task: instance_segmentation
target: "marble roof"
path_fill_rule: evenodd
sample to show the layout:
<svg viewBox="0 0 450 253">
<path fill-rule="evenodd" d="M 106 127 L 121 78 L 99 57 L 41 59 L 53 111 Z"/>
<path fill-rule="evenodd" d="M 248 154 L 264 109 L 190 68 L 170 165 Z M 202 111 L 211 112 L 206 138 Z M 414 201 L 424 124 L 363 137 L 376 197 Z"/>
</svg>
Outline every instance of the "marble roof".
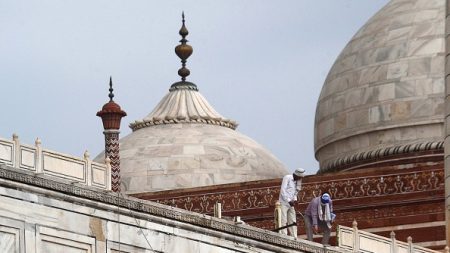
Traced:
<svg viewBox="0 0 450 253">
<path fill-rule="evenodd" d="M 147 115 L 143 120 L 139 120 L 129 124 L 133 131 L 142 128 L 150 126 L 165 124 L 190 123 L 208 124 L 221 126 L 236 129 L 238 124 L 234 121 L 224 117 L 215 110 L 198 90 L 190 88 L 192 86 L 188 86 L 184 88 L 171 89 L 169 93 L 163 97 L 159 103 L 150 114 Z"/>
</svg>

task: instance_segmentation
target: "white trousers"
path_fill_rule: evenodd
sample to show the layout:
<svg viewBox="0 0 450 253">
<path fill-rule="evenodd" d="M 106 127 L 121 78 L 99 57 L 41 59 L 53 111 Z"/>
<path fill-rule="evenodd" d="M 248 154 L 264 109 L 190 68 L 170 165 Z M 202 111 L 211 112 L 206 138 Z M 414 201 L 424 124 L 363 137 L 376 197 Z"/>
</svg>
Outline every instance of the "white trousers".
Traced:
<svg viewBox="0 0 450 253">
<path fill-rule="evenodd" d="M 281 207 L 281 226 L 285 226 L 293 223 L 296 222 L 296 217 L 295 208 L 290 206 L 287 206 L 282 204 Z M 295 226 L 290 226 L 289 228 L 280 230 L 281 235 L 282 234 L 287 234 L 287 229 L 289 232 L 289 234 L 295 238 L 297 238 L 297 225 L 293 225 Z"/>
</svg>

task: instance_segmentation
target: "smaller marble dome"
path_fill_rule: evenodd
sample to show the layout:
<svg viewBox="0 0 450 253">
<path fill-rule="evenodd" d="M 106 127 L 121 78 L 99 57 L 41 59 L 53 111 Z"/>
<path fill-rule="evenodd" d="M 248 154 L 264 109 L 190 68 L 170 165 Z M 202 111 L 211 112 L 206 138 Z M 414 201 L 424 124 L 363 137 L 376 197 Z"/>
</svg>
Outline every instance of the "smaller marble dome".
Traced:
<svg viewBox="0 0 450 253">
<path fill-rule="evenodd" d="M 134 193 L 149 192 L 163 190 L 204 186 L 240 182 L 274 178 L 278 178 L 288 173 L 284 167 L 270 152 L 250 138 L 230 128 L 211 124 L 199 123 L 166 123 L 140 129 L 121 139 L 120 144 L 122 188 L 125 192 Z"/>
<path fill-rule="evenodd" d="M 220 115 L 199 92 L 196 85 L 185 80 L 190 71 L 186 68 L 186 60 L 192 52 L 192 47 L 186 44 L 185 38 L 188 33 L 183 18 L 183 25 L 180 31 L 182 38 L 181 45 L 177 46 L 176 53 L 181 58 L 182 66 L 178 72 L 182 80 L 173 84 L 167 94 L 150 114 L 143 119 L 130 124 L 133 132 L 120 140 L 120 147 L 122 192 L 131 193 L 138 193 L 240 182 L 266 179 L 279 178 L 288 173 L 283 164 L 265 148 L 250 138 L 236 131 L 237 123 Z"/>
</svg>

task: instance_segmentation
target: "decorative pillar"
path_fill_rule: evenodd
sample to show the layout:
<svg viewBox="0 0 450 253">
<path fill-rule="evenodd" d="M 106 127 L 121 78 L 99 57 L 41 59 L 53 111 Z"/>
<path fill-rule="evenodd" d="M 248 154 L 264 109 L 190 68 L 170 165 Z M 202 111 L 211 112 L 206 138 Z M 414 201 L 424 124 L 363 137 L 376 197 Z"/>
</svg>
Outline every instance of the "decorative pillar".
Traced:
<svg viewBox="0 0 450 253">
<path fill-rule="evenodd" d="M 109 91 L 110 91 L 109 95 L 110 101 L 103 106 L 101 111 L 97 112 L 97 116 L 101 117 L 103 123 L 105 139 L 105 158 L 110 158 L 111 176 L 111 190 L 115 192 L 120 192 L 120 166 L 119 143 L 119 133 L 121 118 L 127 115 L 125 111 L 121 110 L 121 108 L 118 104 L 113 101 L 114 93 L 113 95 L 112 80 L 110 76 Z"/>
<path fill-rule="evenodd" d="M 445 133 L 444 148 L 445 154 L 444 158 L 445 162 L 445 208 L 446 230 L 446 239 L 447 245 L 450 245 L 450 0 L 446 0 L 446 9 L 445 34 L 446 47 L 445 60 L 445 120 L 444 124 L 445 128 Z"/>
<path fill-rule="evenodd" d="M 222 218 L 222 206 L 220 202 L 216 202 L 218 203 L 215 203 L 214 208 L 214 217 L 218 218 Z"/>
<path fill-rule="evenodd" d="M 281 218 L 281 203 L 278 201 L 277 200 L 275 204 L 274 215 L 274 228 L 277 229 L 281 227 L 282 227 Z M 281 230 L 278 230 L 278 233 L 281 233 Z"/>
<path fill-rule="evenodd" d="M 414 246 L 412 241 L 412 237 L 410 236 L 407 237 L 408 249 L 408 253 L 412 253 L 416 252 L 414 250 Z"/>
<path fill-rule="evenodd" d="M 19 137 L 15 132 L 12 137 L 14 144 L 14 149 L 12 157 L 12 166 L 16 168 L 19 168 L 20 166 L 20 144 Z"/>
<path fill-rule="evenodd" d="M 89 150 L 85 150 L 84 155 L 84 161 L 86 165 L 87 183 L 88 186 L 92 186 L 93 177 L 92 172 L 93 174 L 92 167 L 92 161 L 90 159 L 90 155 L 88 151 Z"/>
<path fill-rule="evenodd" d="M 397 245 L 395 236 L 396 236 L 394 231 L 391 231 L 390 235 L 391 241 L 391 251 L 389 252 L 393 253 L 397 253 Z"/>
<path fill-rule="evenodd" d="M 36 138 L 35 143 L 36 152 L 35 159 L 35 169 L 36 173 L 43 173 L 43 167 L 42 163 L 43 159 L 42 150 L 42 143 L 40 139 L 38 138 Z"/>
<path fill-rule="evenodd" d="M 352 252 L 359 252 L 360 247 L 359 236 L 359 231 L 357 226 L 358 224 L 355 218 L 353 222 L 352 221 L 353 235 L 353 247 Z"/>
</svg>

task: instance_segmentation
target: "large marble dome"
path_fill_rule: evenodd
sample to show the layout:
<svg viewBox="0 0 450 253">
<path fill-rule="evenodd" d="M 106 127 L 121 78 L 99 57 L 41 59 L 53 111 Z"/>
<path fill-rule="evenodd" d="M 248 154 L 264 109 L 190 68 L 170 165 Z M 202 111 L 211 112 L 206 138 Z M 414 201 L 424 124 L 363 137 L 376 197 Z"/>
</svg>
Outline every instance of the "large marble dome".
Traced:
<svg viewBox="0 0 450 253">
<path fill-rule="evenodd" d="M 121 189 L 127 193 L 140 193 L 174 189 L 197 187 L 257 180 L 279 178 L 288 173 L 284 165 L 272 154 L 265 148 L 250 138 L 236 131 L 237 123 L 224 117 L 215 110 L 202 95 L 195 84 L 185 81 L 190 72 L 185 66 L 186 60 L 192 52 L 192 47 L 186 44 L 185 38 L 188 33 L 183 21 L 183 25 L 180 34 L 183 38 L 175 50 L 177 54 L 182 60 L 182 68 L 177 72 L 183 79 L 173 84 L 166 95 L 148 116 L 130 124 L 133 132 L 120 140 L 120 161 Z M 103 158 L 105 154 L 100 154 L 97 159 Z"/>
<path fill-rule="evenodd" d="M 392 0 L 369 20 L 354 36 L 340 54 L 330 71 L 323 86 L 316 109 L 315 128 L 315 154 L 320 166 L 320 173 L 361 168 L 384 162 L 397 162 L 403 159 L 425 159 L 442 154 L 443 147 L 444 97 L 444 38 L 445 0 Z"/>
</svg>

